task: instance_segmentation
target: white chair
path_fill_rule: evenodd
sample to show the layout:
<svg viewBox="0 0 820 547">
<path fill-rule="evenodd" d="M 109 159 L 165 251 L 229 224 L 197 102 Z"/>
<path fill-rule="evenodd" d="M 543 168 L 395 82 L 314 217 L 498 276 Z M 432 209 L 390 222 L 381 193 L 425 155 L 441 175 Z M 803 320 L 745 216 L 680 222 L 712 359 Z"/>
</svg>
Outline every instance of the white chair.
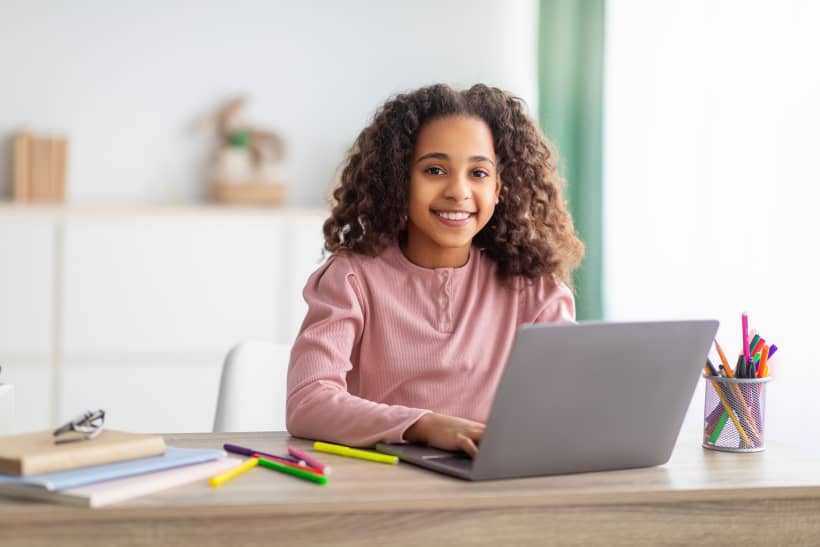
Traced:
<svg viewBox="0 0 820 547">
<path fill-rule="evenodd" d="M 286 378 L 290 349 L 289 345 L 252 340 L 240 343 L 233 347 L 226 356 L 223 365 L 213 430 L 219 432 L 285 431 Z"/>
</svg>

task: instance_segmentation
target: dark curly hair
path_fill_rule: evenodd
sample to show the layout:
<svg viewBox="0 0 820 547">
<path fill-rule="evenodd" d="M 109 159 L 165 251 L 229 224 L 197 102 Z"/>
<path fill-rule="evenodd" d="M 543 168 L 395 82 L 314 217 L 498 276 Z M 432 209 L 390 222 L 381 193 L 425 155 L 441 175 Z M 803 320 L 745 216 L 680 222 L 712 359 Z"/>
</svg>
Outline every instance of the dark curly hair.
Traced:
<svg viewBox="0 0 820 547">
<path fill-rule="evenodd" d="M 557 170 L 557 153 L 525 111 L 522 100 L 499 89 L 480 84 L 459 92 L 444 84 L 436 84 L 390 98 L 377 112 L 371 124 L 359 134 L 342 170 L 340 183 L 333 193 L 334 205 L 330 216 L 324 224 L 325 249 L 330 252 L 347 251 L 375 256 L 386 247 L 402 240 L 406 233 L 411 159 L 420 129 L 429 121 L 447 116 L 468 116 L 483 120 L 491 130 L 502 184 L 499 202 L 490 221 L 475 237 L 473 242 L 498 264 L 498 274 L 505 279 L 520 276 L 530 279 L 548 275 L 571 286 L 571 273 L 580 263 L 584 250 L 583 243 L 577 237 L 561 191 L 566 183 Z"/>
</svg>

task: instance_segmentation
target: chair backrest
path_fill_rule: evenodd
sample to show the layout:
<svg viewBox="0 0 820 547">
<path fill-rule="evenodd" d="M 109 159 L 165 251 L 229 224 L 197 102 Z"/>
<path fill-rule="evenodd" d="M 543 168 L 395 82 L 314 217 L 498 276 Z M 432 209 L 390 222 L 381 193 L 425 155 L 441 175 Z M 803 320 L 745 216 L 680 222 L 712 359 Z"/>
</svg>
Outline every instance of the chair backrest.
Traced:
<svg viewBox="0 0 820 547">
<path fill-rule="evenodd" d="M 213 430 L 214 432 L 251 431 L 285 431 L 286 378 L 290 349 L 289 345 L 252 340 L 240 343 L 233 347 L 226 356 L 223 365 Z"/>
</svg>

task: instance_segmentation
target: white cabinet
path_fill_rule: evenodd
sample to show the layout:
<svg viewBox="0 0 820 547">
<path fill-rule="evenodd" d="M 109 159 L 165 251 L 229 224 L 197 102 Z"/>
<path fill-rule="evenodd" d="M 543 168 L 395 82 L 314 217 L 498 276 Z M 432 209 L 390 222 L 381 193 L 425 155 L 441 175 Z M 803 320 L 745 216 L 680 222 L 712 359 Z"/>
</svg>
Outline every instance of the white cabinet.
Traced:
<svg viewBox="0 0 820 547">
<path fill-rule="evenodd" d="M 19 430 L 22 425 L 30 429 L 47 427 L 52 418 L 51 398 L 54 391 L 52 370 L 53 360 L 52 350 L 53 336 L 55 273 L 53 259 L 55 252 L 55 228 L 47 216 L 11 214 L 0 216 L 0 367 L 0 381 L 15 384 L 15 429 Z"/>
<path fill-rule="evenodd" d="M 53 257 L 55 241 L 54 224 L 45 217 L 21 215 L 10 215 L 0 218 L 0 353 L 34 355 L 48 359 L 51 347 L 54 273 Z"/>
<path fill-rule="evenodd" d="M 140 431 L 208 431 L 212 425 L 222 360 L 233 344 L 249 338 L 291 344 L 306 311 L 301 293 L 308 276 L 321 262 L 323 211 L 234 210 L 215 207 L 133 210 L 0 207 L 0 365 L 4 365 L 3 379 L 17 386 L 15 430 L 45 429 L 88 408 L 105 408 L 110 427 Z"/>
<path fill-rule="evenodd" d="M 280 318 L 283 302 L 288 297 L 282 294 L 281 249 L 282 221 L 278 219 L 209 216 L 205 218 L 149 217 L 68 219 L 65 226 L 64 264 L 63 347 L 67 354 L 188 352 L 192 350 L 221 352 L 238 339 L 249 337 L 272 339 L 281 336 Z"/>
</svg>

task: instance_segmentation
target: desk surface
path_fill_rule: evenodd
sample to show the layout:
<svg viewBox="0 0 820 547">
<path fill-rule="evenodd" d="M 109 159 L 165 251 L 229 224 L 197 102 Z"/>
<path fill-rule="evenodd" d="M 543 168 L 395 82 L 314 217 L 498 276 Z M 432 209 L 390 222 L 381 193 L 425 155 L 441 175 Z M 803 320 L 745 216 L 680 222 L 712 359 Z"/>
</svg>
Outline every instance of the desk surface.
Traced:
<svg viewBox="0 0 820 547">
<path fill-rule="evenodd" d="M 40 503 L 0 499 L 0 545 L 133 545 L 196 542 L 199 546 L 234 543 L 358 545 L 365 541 L 395 545 L 423 543 L 518 544 L 643 544 L 688 543 L 708 536 L 724 545 L 777 544 L 808 544 L 820 535 L 820 473 L 816 459 L 776 445 L 761 453 L 734 454 L 703 450 L 694 439 L 682 437 L 669 464 L 653 468 L 474 483 L 444 476 L 406 464 L 387 465 L 323 454 L 318 457 L 334 468 L 328 485 L 320 486 L 259 467 L 214 490 L 203 482 L 147 496 L 102 509 L 81 509 Z M 279 433 L 165 435 L 168 445 L 191 447 L 220 447 L 225 441 L 283 454 L 288 444 L 309 450 L 310 443 Z"/>
</svg>

